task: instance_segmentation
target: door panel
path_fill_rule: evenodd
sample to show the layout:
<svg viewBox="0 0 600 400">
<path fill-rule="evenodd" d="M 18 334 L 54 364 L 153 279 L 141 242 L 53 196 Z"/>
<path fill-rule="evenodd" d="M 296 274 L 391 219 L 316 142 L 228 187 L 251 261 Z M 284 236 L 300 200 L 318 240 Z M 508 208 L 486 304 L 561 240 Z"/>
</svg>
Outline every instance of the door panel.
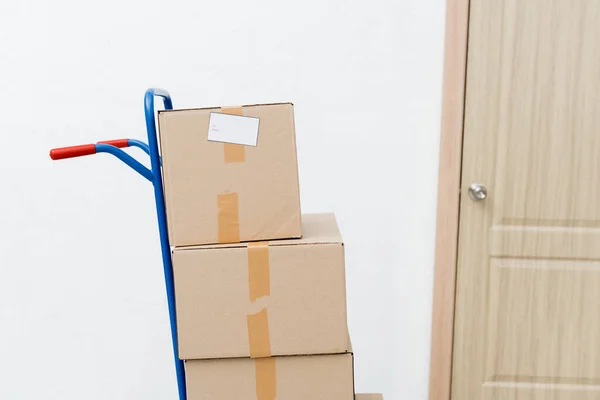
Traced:
<svg viewBox="0 0 600 400">
<path fill-rule="evenodd" d="M 471 0 L 464 132 L 460 227 L 458 255 L 452 398 L 458 400 L 576 400 L 600 399 L 600 0 Z M 473 201 L 468 195 L 468 186 L 475 181 L 484 184 L 490 193 L 484 201 Z"/>
<path fill-rule="evenodd" d="M 513 382 L 560 383 L 600 383 L 598 379 L 600 368 L 600 325 L 598 321 L 598 290 L 600 286 L 600 261 L 587 261 L 495 258 L 491 260 L 487 338 L 488 342 L 486 369 L 486 381 Z"/>
<path fill-rule="evenodd" d="M 520 384 L 490 383 L 484 385 L 481 399 L 486 400 L 512 400 L 516 399 L 537 400 L 597 400 L 600 396 L 600 387 L 569 385 Z"/>
</svg>

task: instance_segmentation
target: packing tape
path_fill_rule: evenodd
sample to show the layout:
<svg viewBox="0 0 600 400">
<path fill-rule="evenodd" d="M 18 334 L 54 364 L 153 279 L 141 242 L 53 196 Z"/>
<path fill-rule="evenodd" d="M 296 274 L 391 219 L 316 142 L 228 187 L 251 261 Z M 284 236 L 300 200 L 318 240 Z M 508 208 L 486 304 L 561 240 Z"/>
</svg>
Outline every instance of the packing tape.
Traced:
<svg viewBox="0 0 600 400">
<path fill-rule="evenodd" d="M 221 194 L 217 195 L 218 219 L 218 243 L 237 243 L 240 241 L 239 226 L 238 195 L 235 191 L 230 193 Z"/>
<path fill-rule="evenodd" d="M 224 162 L 226 163 L 245 162 L 245 149 L 243 145 L 228 143 L 224 143 Z M 221 107 L 221 113 L 226 114 L 243 116 L 243 110 L 241 106 L 239 107 Z"/>
<path fill-rule="evenodd" d="M 276 358 L 271 357 L 267 358 L 255 359 L 255 372 L 256 390 L 257 400 L 275 400 L 276 396 Z"/>
<path fill-rule="evenodd" d="M 248 265 L 249 287 L 249 299 L 251 303 L 262 297 L 270 295 L 270 276 L 269 253 L 268 242 L 250 242 L 247 249 L 248 253 Z"/>
<path fill-rule="evenodd" d="M 247 322 L 250 356 L 252 358 L 260 358 L 271 357 L 270 344 L 270 340 L 267 308 L 264 308 L 256 314 L 247 314 Z"/>
<path fill-rule="evenodd" d="M 261 298 L 270 296 L 270 276 L 269 253 L 268 242 L 252 242 L 247 245 L 249 295 L 249 299 L 252 304 Z M 250 356 L 254 358 L 271 357 L 269 328 L 268 319 L 268 311 L 266 306 L 256 313 L 247 315 L 247 322 Z"/>
</svg>

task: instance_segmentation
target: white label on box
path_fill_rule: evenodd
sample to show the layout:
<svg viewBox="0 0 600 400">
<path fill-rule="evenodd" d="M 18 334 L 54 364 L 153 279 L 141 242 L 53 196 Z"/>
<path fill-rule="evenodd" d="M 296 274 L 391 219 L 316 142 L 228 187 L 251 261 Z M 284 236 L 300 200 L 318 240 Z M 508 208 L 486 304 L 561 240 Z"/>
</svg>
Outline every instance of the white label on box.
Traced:
<svg viewBox="0 0 600 400">
<path fill-rule="evenodd" d="M 208 140 L 213 141 L 251 146 L 256 146 L 258 137 L 259 127 L 259 118 L 242 116 L 212 112 L 209 121 Z"/>
</svg>

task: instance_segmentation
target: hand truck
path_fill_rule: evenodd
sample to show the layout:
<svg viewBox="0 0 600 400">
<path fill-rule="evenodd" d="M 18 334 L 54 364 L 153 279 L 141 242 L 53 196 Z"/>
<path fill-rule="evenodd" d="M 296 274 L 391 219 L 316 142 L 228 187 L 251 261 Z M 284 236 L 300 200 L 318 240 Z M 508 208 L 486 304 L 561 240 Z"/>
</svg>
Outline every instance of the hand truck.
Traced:
<svg viewBox="0 0 600 400">
<path fill-rule="evenodd" d="M 155 120 L 155 110 L 154 101 L 156 96 L 162 98 L 164 109 L 173 109 L 172 100 L 167 91 L 155 88 L 150 88 L 145 93 L 145 115 L 148 143 L 133 139 L 121 139 L 105 141 L 96 143 L 52 149 L 49 156 L 53 160 L 58 160 L 102 153 L 110 153 L 122 161 L 152 183 L 154 188 L 155 199 L 165 280 L 172 341 L 179 396 L 179 400 L 186 400 L 185 372 L 183 361 L 178 358 L 178 344 L 172 263 L 170 253 L 170 246 L 168 237 L 161 169 L 161 161 L 158 148 L 158 138 Z M 128 147 L 139 147 L 150 156 L 151 169 L 149 169 L 127 153 L 121 149 Z"/>
</svg>

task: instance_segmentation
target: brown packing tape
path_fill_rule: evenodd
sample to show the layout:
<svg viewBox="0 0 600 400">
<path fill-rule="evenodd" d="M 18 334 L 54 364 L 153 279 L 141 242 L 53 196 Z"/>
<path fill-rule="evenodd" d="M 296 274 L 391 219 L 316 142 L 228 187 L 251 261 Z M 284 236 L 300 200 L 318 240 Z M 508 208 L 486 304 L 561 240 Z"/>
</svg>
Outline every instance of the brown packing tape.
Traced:
<svg viewBox="0 0 600 400">
<path fill-rule="evenodd" d="M 230 163 L 245 162 L 245 149 L 243 145 L 228 143 L 224 143 L 224 163 Z"/>
<path fill-rule="evenodd" d="M 234 192 L 232 193 L 219 194 L 217 197 L 218 217 L 218 243 L 236 243 L 240 241 L 239 226 L 239 219 L 238 194 Z"/>
<path fill-rule="evenodd" d="M 255 314 L 247 314 L 247 323 L 249 343 L 250 358 L 262 358 L 271 356 L 270 345 L 270 340 L 267 308 L 263 308 L 261 311 Z"/>
<path fill-rule="evenodd" d="M 232 115 L 244 116 L 243 115 L 243 108 L 240 106 L 237 106 L 233 107 L 221 107 L 221 113 Z"/>
<path fill-rule="evenodd" d="M 228 143 L 224 143 L 224 162 L 228 163 L 245 162 L 245 148 L 243 145 Z M 243 116 L 243 111 L 242 107 L 221 107 L 221 113 L 226 114 Z"/>
<path fill-rule="evenodd" d="M 270 274 L 269 251 L 268 242 L 250 242 L 247 247 L 249 298 L 250 303 L 255 303 L 258 299 L 270 296 Z M 250 358 L 271 357 L 270 344 L 270 339 L 267 307 L 266 306 L 257 313 L 247 315 L 247 322 Z"/>
<path fill-rule="evenodd" d="M 248 265 L 249 287 L 249 299 L 251 303 L 262 297 L 270 295 L 270 277 L 269 254 L 268 242 L 252 242 L 248 244 Z"/>
<path fill-rule="evenodd" d="M 355 400 L 383 400 L 383 398 L 382 394 L 377 394 L 373 393 L 367 394 L 358 394 L 358 392 L 355 396 Z"/>
<path fill-rule="evenodd" d="M 255 375 L 257 400 L 275 400 L 276 396 L 276 358 L 271 357 L 269 358 L 265 358 L 255 359 Z"/>
</svg>

